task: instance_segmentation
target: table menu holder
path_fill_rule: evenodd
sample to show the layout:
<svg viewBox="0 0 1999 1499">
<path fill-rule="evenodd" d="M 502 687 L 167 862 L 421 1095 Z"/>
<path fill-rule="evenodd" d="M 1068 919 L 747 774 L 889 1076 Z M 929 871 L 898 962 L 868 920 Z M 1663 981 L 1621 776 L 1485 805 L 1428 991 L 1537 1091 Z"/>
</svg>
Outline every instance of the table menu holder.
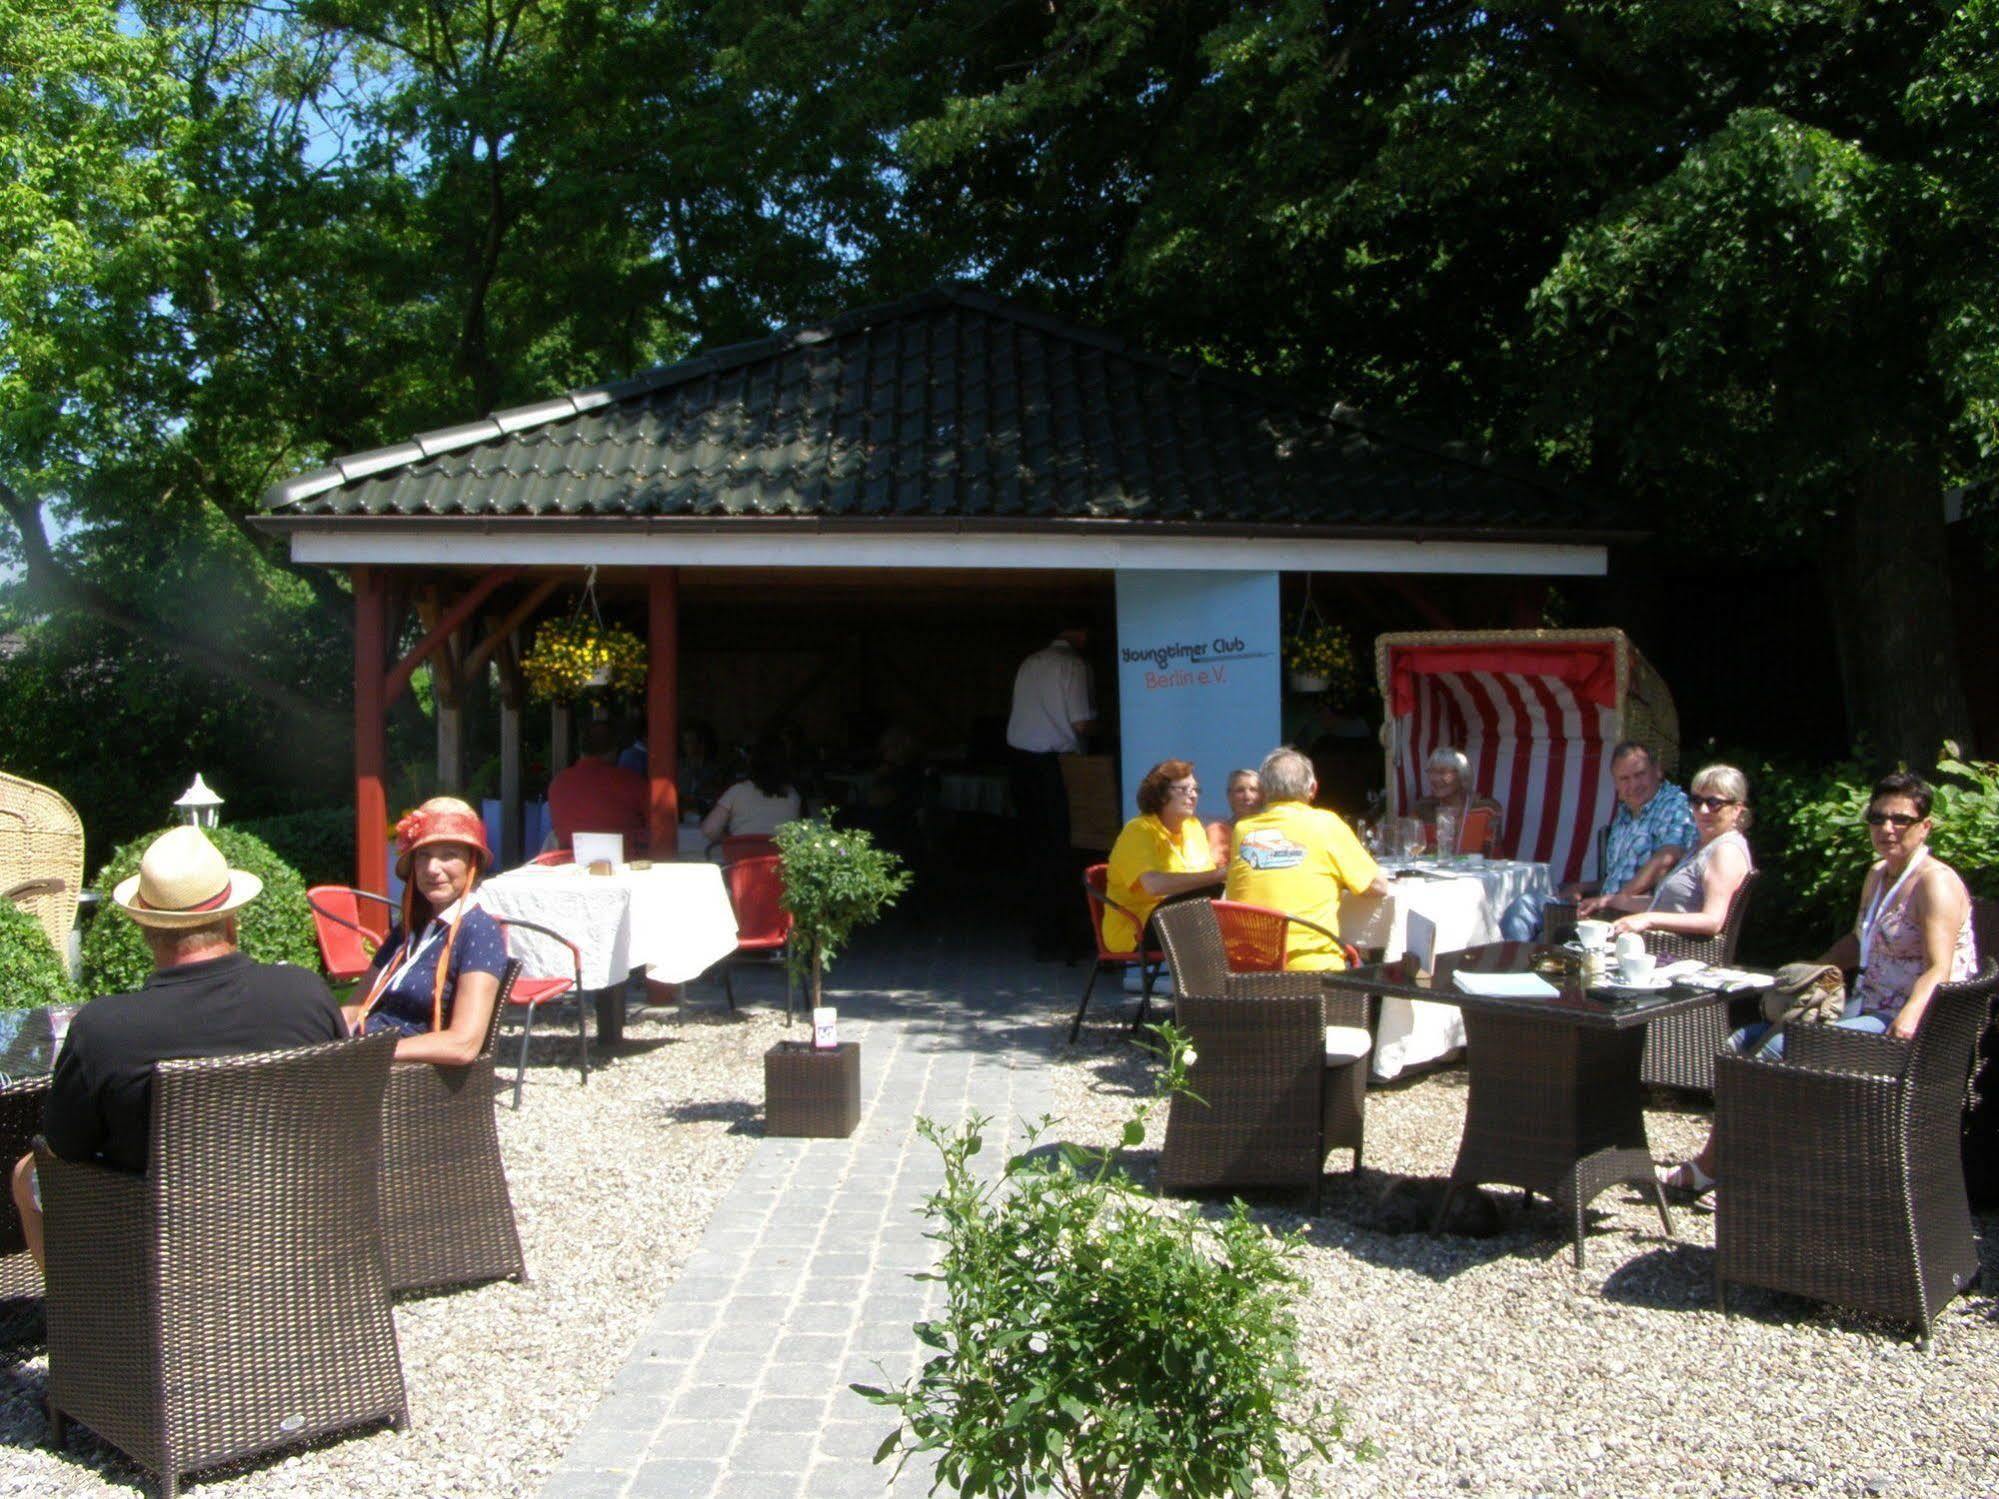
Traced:
<svg viewBox="0 0 1999 1499">
<path fill-rule="evenodd" d="M 858 1125 L 860 1109 L 859 1043 L 847 1041 L 830 1050 L 798 1042 L 779 1042 L 765 1053 L 766 1136 L 779 1137 L 847 1138 Z"/>
</svg>

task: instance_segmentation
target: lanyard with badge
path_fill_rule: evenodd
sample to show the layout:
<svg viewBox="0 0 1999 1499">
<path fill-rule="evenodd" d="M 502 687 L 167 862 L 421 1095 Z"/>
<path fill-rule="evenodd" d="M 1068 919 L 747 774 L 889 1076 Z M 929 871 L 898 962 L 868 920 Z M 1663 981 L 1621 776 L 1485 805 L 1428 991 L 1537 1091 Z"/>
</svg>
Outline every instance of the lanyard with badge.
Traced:
<svg viewBox="0 0 1999 1499">
<path fill-rule="evenodd" d="M 1897 897 L 1928 853 L 1927 847 L 1919 847 L 1900 876 L 1891 887 L 1878 893 L 1862 917 L 1857 930 L 1861 970 L 1866 968 L 1875 930 L 1881 917 L 1893 908 Z"/>
<path fill-rule="evenodd" d="M 359 1013 L 365 1019 L 384 995 L 417 966 L 432 947 L 451 932 L 455 918 L 463 915 L 465 902 L 462 897 L 451 909 L 432 920 L 427 931 L 413 944 L 407 936 L 403 941 L 403 955 L 385 970 L 363 1000 Z"/>
</svg>

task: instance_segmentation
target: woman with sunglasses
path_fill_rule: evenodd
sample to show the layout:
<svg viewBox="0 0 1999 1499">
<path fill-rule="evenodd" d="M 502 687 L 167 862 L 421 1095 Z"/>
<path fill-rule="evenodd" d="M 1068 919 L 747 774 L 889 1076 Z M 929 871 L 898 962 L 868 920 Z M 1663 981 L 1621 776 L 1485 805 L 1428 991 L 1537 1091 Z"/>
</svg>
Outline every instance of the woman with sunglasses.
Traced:
<svg viewBox="0 0 1999 1499">
<path fill-rule="evenodd" d="M 1856 973 L 1839 1027 L 1912 1038 L 1937 984 L 1971 979 L 1976 968 L 1969 893 L 1959 874 L 1927 851 L 1933 790 L 1919 776 L 1900 771 L 1879 779 L 1872 790 L 1864 821 L 1877 859 L 1863 884 L 1856 923 L 1816 961 Z M 1700 1193 L 1714 1186 L 1714 1145 L 1712 1136 L 1698 1156 L 1671 1168 L 1660 1168 L 1660 1181 L 1670 1189 Z M 1782 1056 L 1782 1033 L 1763 1044 L 1770 1025 L 1758 1022 L 1732 1035 L 1730 1045 L 1739 1052 Z"/>
<path fill-rule="evenodd" d="M 1107 909 L 1102 913 L 1102 938 L 1106 951 L 1127 952 L 1136 949 L 1144 923 L 1162 900 L 1221 885 L 1225 872 L 1215 866 L 1207 833 L 1197 816 L 1199 789 L 1192 762 L 1173 758 L 1154 765 L 1140 781 L 1135 797 L 1140 815 L 1126 824 L 1110 852 L 1106 882 L 1107 899 L 1123 910 Z"/>
<path fill-rule="evenodd" d="M 1659 883 L 1650 895 L 1611 894 L 1599 903 L 1599 914 L 1629 913 L 1613 920 L 1615 933 L 1657 931 L 1689 936 L 1714 936 L 1723 929 L 1731 902 L 1754 865 L 1744 831 L 1751 822 L 1746 778 L 1740 770 L 1725 764 L 1711 764 L 1693 777 L 1688 800 L 1700 841 Z"/>
</svg>

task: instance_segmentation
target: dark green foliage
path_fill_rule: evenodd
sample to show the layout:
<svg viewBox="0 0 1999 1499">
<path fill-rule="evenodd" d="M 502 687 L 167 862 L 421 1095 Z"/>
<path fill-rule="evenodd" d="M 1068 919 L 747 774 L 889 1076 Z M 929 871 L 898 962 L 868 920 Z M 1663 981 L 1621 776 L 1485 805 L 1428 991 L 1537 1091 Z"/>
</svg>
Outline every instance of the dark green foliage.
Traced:
<svg viewBox="0 0 1999 1499">
<path fill-rule="evenodd" d="M 232 826 L 263 841 L 279 858 L 296 869 L 306 885 L 351 884 L 354 874 L 354 814 L 349 807 L 328 807 L 238 821 Z"/>
<path fill-rule="evenodd" d="M 1217 1222 L 1160 1201 L 1123 1173 L 1116 1150 L 1090 1150 L 1066 1143 L 1016 1154 L 994 1182 L 973 1172 L 988 1120 L 977 1115 L 949 1136 L 925 1118 L 918 1128 L 944 1155 L 945 1183 L 926 1208 L 944 1253 L 935 1276 L 947 1287 L 947 1306 L 940 1320 L 917 1325 L 917 1336 L 936 1352 L 909 1384 L 890 1390 L 854 1385 L 863 1396 L 899 1412 L 903 1425 L 876 1454 L 938 1453 L 937 1489 L 974 1496 L 1147 1494 L 1173 1499 L 1252 1494 L 1258 1482 L 1283 1488 L 1303 1447 L 1325 1456 L 1341 1434 L 1341 1411 L 1308 1404 L 1291 1301 L 1302 1281 L 1290 1264 L 1298 1236 L 1272 1236 L 1237 1200 Z M 1186 1081 L 1186 1039 L 1162 1026 L 1168 1061 L 1158 1089 L 1123 1127 L 1123 1149 L 1142 1144 L 1147 1116 Z"/>
<path fill-rule="evenodd" d="M 22 1009 L 80 1002 L 82 995 L 68 977 L 65 963 L 53 949 L 39 921 L 13 902 L 0 899 L 0 1009 Z"/>
<path fill-rule="evenodd" d="M 242 829 L 226 825 L 205 831 L 233 867 L 245 870 L 264 880 L 261 896 L 236 913 L 240 948 L 258 962 L 285 962 L 320 973 L 321 964 L 303 879 L 262 841 Z M 122 880 L 136 873 L 145 848 L 165 829 L 161 827 L 116 849 L 95 878 L 94 887 L 106 902 L 84 937 L 83 984 L 93 995 L 137 988 L 154 969 L 140 929 L 110 902 L 111 891 Z"/>
</svg>

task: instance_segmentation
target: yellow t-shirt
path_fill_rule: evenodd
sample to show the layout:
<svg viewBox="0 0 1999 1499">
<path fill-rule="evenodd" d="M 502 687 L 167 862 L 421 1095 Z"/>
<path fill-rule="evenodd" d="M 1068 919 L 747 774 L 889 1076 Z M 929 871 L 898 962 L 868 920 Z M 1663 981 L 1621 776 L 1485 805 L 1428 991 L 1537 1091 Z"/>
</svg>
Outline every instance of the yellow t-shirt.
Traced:
<svg viewBox="0 0 1999 1499">
<path fill-rule="evenodd" d="M 1379 875 L 1379 867 L 1339 815 L 1295 801 L 1278 803 L 1236 822 L 1224 898 L 1284 911 L 1338 933 L 1340 892 L 1363 893 Z M 1288 928 L 1287 970 L 1340 969 L 1346 965 L 1337 945 L 1310 930 L 1293 925 Z"/>
<path fill-rule="evenodd" d="M 1140 930 L 1160 899 L 1143 891 L 1136 882 L 1147 872 L 1185 873 L 1213 869 L 1213 858 L 1206 830 L 1196 817 L 1183 821 L 1177 840 L 1156 814 L 1144 814 L 1129 821 L 1118 836 L 1109 856 L 1106 893 L 1109 899 L 1136 917 L 1138 928 L 1119 911 L 1105 909 L 1102 925 L 1103 945 L 1110 951 L 1129 952 L 1136 947 Z"/>
</svg>

